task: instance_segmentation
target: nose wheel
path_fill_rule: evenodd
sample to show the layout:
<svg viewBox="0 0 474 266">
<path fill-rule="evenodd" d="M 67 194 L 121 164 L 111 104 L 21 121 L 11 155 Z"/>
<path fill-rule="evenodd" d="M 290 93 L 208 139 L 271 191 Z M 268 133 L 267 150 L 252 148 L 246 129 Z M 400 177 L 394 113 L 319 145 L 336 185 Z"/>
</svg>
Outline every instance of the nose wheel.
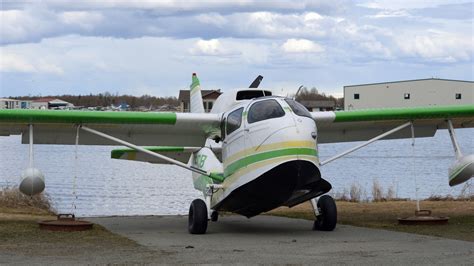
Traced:
<svg viewBox="0 0 474 266">
<path fill-rule="evenodd" d="M 189 233 L 194 234 L 205 234 L 207 229 L 208 221 L 208 212 L 206 204 L 202 199 L 194 199 L 190 206 L 188 218 L 188 229 Z"/>
<path fill-rule="evenodd" d="M 337 221 L 337 210 L 336 205 L 334 200 L 331 196 L 327 195 L 322 195 L 319 199 L 316 204 L 315 199 L 310 200 L 315 211 L 316 219 L 313 225 L 313 230 L 326 231 L 332 231 L 335 229 Z"/>
</svg>

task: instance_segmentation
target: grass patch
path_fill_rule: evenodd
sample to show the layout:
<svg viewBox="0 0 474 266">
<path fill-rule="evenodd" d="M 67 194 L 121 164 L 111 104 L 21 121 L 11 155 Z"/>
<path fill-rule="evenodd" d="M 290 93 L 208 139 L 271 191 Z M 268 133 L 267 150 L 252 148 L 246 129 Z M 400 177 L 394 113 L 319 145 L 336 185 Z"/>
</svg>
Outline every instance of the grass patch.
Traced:
<svg viewBox="0 0 474 266">
<path fill-rule="evenodd" d="M 82 255 L 86 255 L 90 252 L 95 252 L 106 247 L 110 249 L 138 247 L 138 244 L 124 237 L 111 233 L 101 226 L 95 224 L 92 230 L 77 232 L 58 232 L 39 229 L 37 221 L 44 220 L 57 219 L 49 209 L 40 208 L 37 206 L 23 206 L 14 208 L 10 206 L 0 206 L 0 250 L 38 255 L 66 256 L 71 254 Z"/>
<path fill-rule="evenodd" d="M 0 190 L 0 250 L 5 253 L 21 257 L 69 259 L 76 262 L 93 261 L 100 263 L 106 263 L 129 262 L 133 264 L 137 263 L 132 254 L 141 255 L 145 257 L 154 257 L 154 253 L 140 246 L 135 242 L 129 239 L 112 233 L 96 223 L 91 230 L 76 232 L 59 232 L 40 229 L 36 221 L 56 219 L 55 211 L 51 204 L 48 195 L 42 194 L 32 197 L 23 195 L 17 188 L 11 187 Z"/>
<path fill-rule="evenodd" d="M 0 189 L 0 213 L 22 213 L 38 215 L 54 215 L 56 212 L 51 203 L 49 195 L 44 192 L 34 196 L 28 196 L 21 193 L 17 187 L 5 187 Z"/>
<path fill-rule="evenodd" d="M 449 225 L 434 225 L 430 226 L 424 225 L 399 225 L 397 218 L 413 216 L 416 206 L 415 201 L 393 201 L 371 202 L 355 202 L 337 201 L 338 215 L 338 223 L 364 227 L 375 228 L 434 236 L 469 241 L 474 241 L 474 202 L 470 201 L 422 201 L 420 204 L 422 209 L 431 209 L 434 216 L 450 216 Z M 314 216 L 312 208 L 309 203 L 304 203 L 290 209 L 288 208 L 279 208 L 269 213 L 273 215 L 314 220 Z"/>
</svg>

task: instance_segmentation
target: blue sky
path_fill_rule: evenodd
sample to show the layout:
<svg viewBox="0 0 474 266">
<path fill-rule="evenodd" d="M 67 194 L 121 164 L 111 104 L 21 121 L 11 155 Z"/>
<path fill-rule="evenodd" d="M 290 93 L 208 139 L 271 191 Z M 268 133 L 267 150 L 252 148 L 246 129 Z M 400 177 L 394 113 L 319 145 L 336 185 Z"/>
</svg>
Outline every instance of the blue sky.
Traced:
<svg viewBox="0 0 474 266">
<path fill-rule="evenodd" d="M 249 0 L 227 1 L 154 1 L 146 0 L 131 2 L 120 0 L 84 1 L 16 1 L 2 0 L 1 12 L 0 67 L 0 96 L 67 94 L 84 94 L 106 92 L 137 95 L 148 94 L 156 96 L 177 96 L 180 89 L 188 88 L 192 72 L 198 72 L 203 89 L 229 89 L 248 86 L 258 74 L 265 76 L 261 86 L 283 95 L 295 92 L 300 85 L 314 86 L 324 93 L 341 96 L 343 85 L 435 77 L 451 79 L 473 80 L 474 29 L 473 2 L 460 1 L 384 0 L 351 1 L 339 0 L 305 1 L 257 1 Z"/>
</svg>

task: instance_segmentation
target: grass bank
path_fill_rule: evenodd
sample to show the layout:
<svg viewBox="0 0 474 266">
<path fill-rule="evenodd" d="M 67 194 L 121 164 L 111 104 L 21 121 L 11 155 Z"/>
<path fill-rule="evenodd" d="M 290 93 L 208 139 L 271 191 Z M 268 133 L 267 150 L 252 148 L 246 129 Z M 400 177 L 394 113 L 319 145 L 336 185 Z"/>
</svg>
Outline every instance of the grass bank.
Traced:
<svg viewBox="0 0 474 266">
<path fill-rule="evenodd" d="M 440 201 L 421 201 L 420 205 L 422 209 L 427 209 L 431 210 L 434 216 L 446 216 L 450 217 L 448 225 L 399 225 L 397 218 L 404 217 L 413 216 L 416 206 L 416 201 L 393 201 L 371 202 L 357 202 L 337 201 L 336 203 L 338 210 L 338 223 L 357 226 L 375 228 L 419 234 L 469 241 L 474 241 L 474 201 L 446 200 Z M 287 217 L 308 219 L 313 220 L 314 216 L 312 208 L 308 202 L 291 208 L 279 208 L 273 211 L 268 214 Z"/>
<path fill-rule="evenodd" d="M 40 229 L 36 221 L 43 220 L 56 219 L 54 211 L 47 196 L 42 194 L 34 197 L 23 196 L 16 188 L 5 188 L 0 191 L 0 251 L 1 249 L 0 260 L 23 264 L 33 262 L 41 264 L 48 264 L 53 261 L 64 263 L 81 264 L 85 263 L 102 264 L 117 263 L 130 264 L 140 264 L 144 262 L 159 261 L 159 252 L 148 250 L 129 239 L 115 234 L 98 225 L 94 225 L 92 230 L 77 232 L 54 232 Z"/>
</svg>

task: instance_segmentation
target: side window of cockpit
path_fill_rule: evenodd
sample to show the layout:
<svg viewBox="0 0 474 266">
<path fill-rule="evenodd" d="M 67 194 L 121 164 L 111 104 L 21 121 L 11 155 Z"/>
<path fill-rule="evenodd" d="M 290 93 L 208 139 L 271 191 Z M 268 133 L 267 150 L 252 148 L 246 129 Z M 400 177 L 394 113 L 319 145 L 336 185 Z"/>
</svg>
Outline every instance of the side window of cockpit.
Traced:
<svg viewBox="0 0 474 266">
<path fill-rule="evenodd" d="M 292 110 L 296 115 L 301 116 L 312 118 L 312 117 L 309 111 L 301 104 L 291 99 L 285 99 L 285 100 Z"/>
<path fill-rule="evenodd" d="M 227 118 L 226 125 L 226 135 L 228 135 L 230 134 L 239 128 L 240 128 L 242 120 L 242 116 L 243 108 L 240 108 L 230 113 Z"/>
<path fill-rule="evenodd" d="M 250 108 L 248 114 L 248 123 L 252 123 L 268 119 L 282 117 L 286 114 L 282 108 L 279 103 L 275 100 L 263 100 L 265 101 L 260 101 L 253 104 Z"/>
</svg>

